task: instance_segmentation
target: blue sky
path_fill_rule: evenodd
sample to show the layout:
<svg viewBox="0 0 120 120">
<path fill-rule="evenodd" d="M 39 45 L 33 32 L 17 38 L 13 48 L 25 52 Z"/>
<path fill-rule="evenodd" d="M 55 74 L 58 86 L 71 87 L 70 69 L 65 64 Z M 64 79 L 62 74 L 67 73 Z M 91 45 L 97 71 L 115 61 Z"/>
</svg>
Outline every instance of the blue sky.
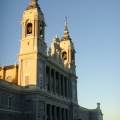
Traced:
<svg viewBox="0 0 120 120">
<path fill-rule="evenodd" d="M 99 102 L 101 103 L 101 108 L 103 112 L 104 116 L 104 120 L 120 120 L 120 113 L 119 115 L 120 109 L 120 0 L 39 0 L 40 6 L 44 14 L 46 23 L 47 24 L 45 36 L 45 41 L 49 47 L 52 41 L 52 38 L 57 34 L 60 39 L 62 38 L 64 27 L 65 16 L 67 16 L 69 33 L 71 37 L 75 47 L 76 51 L 76 68 L 78 79 L 78 96 L 79 104 L 84 107 L 91 109 L 96 108 L 96 103 Z M 20 46 L 21 32 L 21 26 L 20 21 L 22 20 L 22 16 L 23 12 L 27 7 L 30 1 L 31 0 L 10 0 L 6 1 L 4 0 L 0 0 L 0 27 L 1 25 L 0 34 L 0 61 L 1 65 L 7 65 L 17 63 L 18 59 L 16 55 L 19 53 Z"/>
</svg>

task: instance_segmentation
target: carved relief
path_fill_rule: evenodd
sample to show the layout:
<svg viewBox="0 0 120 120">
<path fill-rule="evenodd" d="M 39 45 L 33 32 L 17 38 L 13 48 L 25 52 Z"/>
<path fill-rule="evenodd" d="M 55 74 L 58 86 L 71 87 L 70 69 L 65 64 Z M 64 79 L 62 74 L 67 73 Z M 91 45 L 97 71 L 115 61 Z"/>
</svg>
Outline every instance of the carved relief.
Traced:
<svg viewBox="0 0 120 120">
<path fill-rule="evenodd" d="M 78 111 L 74 111 L 74 119 L 78 119 L 79 115 Z"/>
<path fill-rule="evenodd" d="M 41 101 L 38 101 L 38 114 L 41 115 L 45 113 L 45 103 Z"/>
<path fill-rule="evenodd" d="M 27 67 L 30 66 L 31 63 L 28 59 L 27 61 L 26 59 L 25 64 Z"/>
<path fill-rule="evenodd" d="M 13 81 L 11 80 L 13 80 L 11 76 L 8 76 L 6 80 L 6 81 L 11 82 Z"/>
<path fill-rule="evenodd" d="M 40 61 L 39 64 L 40 70 L 42 70 L 42 63 Z"/>
</svg>

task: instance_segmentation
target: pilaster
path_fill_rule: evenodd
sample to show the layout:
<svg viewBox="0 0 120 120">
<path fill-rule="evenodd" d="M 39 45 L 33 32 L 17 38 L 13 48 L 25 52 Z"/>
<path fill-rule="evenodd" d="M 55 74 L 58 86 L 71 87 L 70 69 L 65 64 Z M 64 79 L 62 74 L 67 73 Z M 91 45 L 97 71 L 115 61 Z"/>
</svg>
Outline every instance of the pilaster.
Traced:
<svg viewBox="0 0 120 120">
<path fill-rule="evenodd" d="M 1 75 L 2 75 L 2 79 L 6 80 L 5 79 L 5 70 L 4 66 L 2 66 Z"/>
<path fill-rule="evenodd" d="M 44 65 L 44 88 L 47 89 L 46 82 L 46 62 Z"/>
<path fill-rule="evenodd" d="M 65 120 L 69 120 L 69 110 L 67 108 L 66 113 L 67 119 Z"/>
<path fill-rule="evenodd" d="M 33 109 L 32 113 L 33 111 L 33 116 L 32 120 L 38 120 L 38 101 L 39 100 L 35 99 L 33 101 Z"/>
<path fill-rule="evenodd" d="M 59 85 L 59 93 L 61 96 L 61 77 L 60 72 L 58 78 L 59 83 L 58 87 Z"/>
<path fill-rule="evenodd" d="M 36 18 L 35 21 L 35 38 L 38 38 L 38 20 L 40 19 Z"/>
<path fill-rule="evenodd" d="M 63 75 L 63 96 L 65 96 L 65 77 Z"/>
<path fill-rule="evenodd" d="M 49 68 L 49 89 L 51 92 L 51 68 Z"/>
<path fill-rule="evenodd" d="M 53 83 L 54 87 L 54 90 L 53 90 L 56 94 L 56 71 L 54 69 L 54 85 Z"/>
<path fill-rule="evenodd" d="M 48 120 L 52 120 L 52 105 L 49 104 L 49 111 Z"/>
<path fill-rule="evenodd" d="M 68 97 L 68 78 L 66 76 L 66 97 Z"/>
<path fill-rule="evenodd" d="M 65 120 L 65 109 L 63 107 L 63 120 Z"/>
<path fill-rule="evenodd" d="M 59 120 L 62 120 L 62 108 L 59 107 Z"/>
<path fill-rule="evenodd" d="M 45 101 L 45 117 L 44 115 L 45 119 L 46 120 L 47 120 L 47 103 Z"/>
<path fill-rule="evenodd" d="M 56 106 L 53 106 L 54 110 L 52 111 L 54 111 L 53 116 L 53 120 L 57 120 L 57 113 L 56 109 L 57 111 Z"/>
</svg>

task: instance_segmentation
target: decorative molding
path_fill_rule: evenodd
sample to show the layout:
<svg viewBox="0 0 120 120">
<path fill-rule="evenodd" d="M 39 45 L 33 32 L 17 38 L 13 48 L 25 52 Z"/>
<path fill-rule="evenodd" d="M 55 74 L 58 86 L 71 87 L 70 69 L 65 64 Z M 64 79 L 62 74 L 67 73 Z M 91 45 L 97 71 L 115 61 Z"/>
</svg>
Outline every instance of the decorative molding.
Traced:
<svg viewBox="0 0 120 120">
<path fill-rule="evenodd" d="M 45 114 L 45 103 L 44 102 L 39 100 L 38 103 L 38 114 L 41 115 Z"/>
</svg>

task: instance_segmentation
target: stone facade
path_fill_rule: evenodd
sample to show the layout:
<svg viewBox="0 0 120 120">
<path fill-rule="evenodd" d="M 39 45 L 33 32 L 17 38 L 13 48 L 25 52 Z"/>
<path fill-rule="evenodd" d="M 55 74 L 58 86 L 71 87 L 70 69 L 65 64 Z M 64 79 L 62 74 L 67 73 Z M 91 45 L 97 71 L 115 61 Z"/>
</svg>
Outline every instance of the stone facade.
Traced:
<svg viewBox="0 0 120 120">
<path fill-rule="evenodd" d="M 23 17 L 21 22 L 22 26 L 22 38 L 20 41 L 20 51 L 18 55 L 18 65 L 4 66 L 0 67 L 0 120 L 10 119 L 15 120 L 23 119 L 24 120 L 83 120 L 103 120 L 102 115 L 99 102 L 96 109 L 90 110 L 82 107 L 78 105 L 77 94 L 77 81 L 75 59 L 75 53 L 76 53 L 73 42 L 69 35 L 69 32 L 67 26 L 67 20 L 65 23 L 65 27 L 63 36 L 61 40 L 56 36 L 53 40 L 47 54 L 47 45 L 45 41 L 45 28 L 46 24 L 45 21 L 44 16 L 36 0 L 31 0 L 30 4 L 24 12 Z"/>
</svg>

